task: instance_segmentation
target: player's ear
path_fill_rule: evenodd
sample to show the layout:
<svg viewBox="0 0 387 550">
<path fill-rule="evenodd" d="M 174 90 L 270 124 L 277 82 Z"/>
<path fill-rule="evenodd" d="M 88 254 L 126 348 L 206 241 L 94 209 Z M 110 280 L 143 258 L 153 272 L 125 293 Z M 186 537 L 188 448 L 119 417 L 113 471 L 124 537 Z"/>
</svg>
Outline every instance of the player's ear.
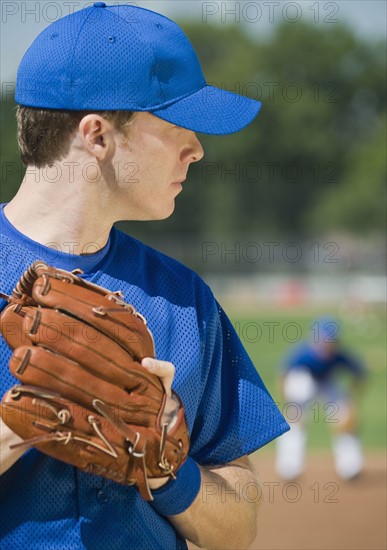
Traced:
<svg viewBox="0 0 387 550">
<path fill-rule="evenodd" d="M 79 132 L 80 138 L 86 150 L 99 161 L 103 161 L 112 157 L 115 149 L 114 130 L 113 124 L 99 115 L 95 114 L 89 114 L 82 118 L 79 125 Z"/>
</svg>

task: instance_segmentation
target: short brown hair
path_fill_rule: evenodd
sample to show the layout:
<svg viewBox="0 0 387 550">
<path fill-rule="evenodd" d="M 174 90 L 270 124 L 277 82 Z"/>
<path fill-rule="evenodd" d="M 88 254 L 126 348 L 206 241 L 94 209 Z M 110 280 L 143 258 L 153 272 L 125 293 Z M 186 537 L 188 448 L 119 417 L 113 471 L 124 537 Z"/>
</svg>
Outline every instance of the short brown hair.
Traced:
<svg viewBox="0 0 387 550">
<path fill-rule="evenodd" d="M 17 109 L 17 136 L 20 155 L 22 161 L 26 166 L 30 165 L 41 168 L 47 165 L 52 166 L 56 161 L 60 161 L 68 154 L 72 136 L 76 131 L 81 120 L 86 114 L 95 113 L 112 122 L 117 130 L 126 137 L 129 124 L 133 117 L 133 111 L 83 111 L 53 110 L 27 107 L 19 105 Z"/>
</svg>

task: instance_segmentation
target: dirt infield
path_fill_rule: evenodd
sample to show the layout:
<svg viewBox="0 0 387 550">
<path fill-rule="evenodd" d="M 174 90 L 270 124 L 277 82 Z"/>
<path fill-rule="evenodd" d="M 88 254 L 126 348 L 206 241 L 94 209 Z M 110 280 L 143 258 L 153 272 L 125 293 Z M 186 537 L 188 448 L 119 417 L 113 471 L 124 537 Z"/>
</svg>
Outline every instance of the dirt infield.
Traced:
<svg viewBox="0 0 387 550">
<path fill-rule="evenodd" d="M 274 472 L 272 455 L 255 453 L 253 460 L 263 484 L 264 501 L 259 516 L 259 534 L 252 548 L 263 550 L 381 550 L 387 549 L 386 524 L 386 461 L 384 453 L 367 454 L 364 475 L 350 482 L 341 481 L 335 474 L 331 457 L 328 453 L 310 456 L 305 474 L 297 483 L 286 483 L 278 479 Z"/>
<path fill-rule="evenodd" d="M 366 467 L 363 475 L 352 482 L 341 481 L 335 474 L 331 457 L 328 453 L 314 454 L 308 458 L 307 471 L 297 482 L 287 483 L 277 478 L 273 466 L 273 454 L 265 452 L 253 454 L 252 461 L 259 474 L 262 483 L 264 500 L 259 514 L 257 539 L 251 548 L 255 550 L 385 550 L 387 546 L 386 525 L 386 461 L 384 453 L 369 453 L 366 457 Z M 254 498 L 253 493 L 246 494 L 248 498 Z"/>
</svg>

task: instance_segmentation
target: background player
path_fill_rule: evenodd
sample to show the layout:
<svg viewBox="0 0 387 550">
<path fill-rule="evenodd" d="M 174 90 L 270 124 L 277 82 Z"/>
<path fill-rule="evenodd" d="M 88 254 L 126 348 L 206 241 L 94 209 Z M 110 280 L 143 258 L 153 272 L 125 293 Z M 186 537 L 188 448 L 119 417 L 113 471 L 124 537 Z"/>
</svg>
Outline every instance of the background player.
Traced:
<svg viewBox="0 0 387 550">
<path fill-rule="evenodd" d="M 313 335 L 310 341 L 300 343 L 285 359 L 282 367 L 280 380 L 281 392 L 285 403 L 293 403 L 298 407 L 297 422 L 291 422 L 291 430 L 277 441 L 276 469 L 279 475 L 286 480 L 294 479 L 301 475 L 304 469 L 307 432 L 308 423 L 313 428 L 311 413 L 312 405 L 319 399 L 324 402 L 326 415 L 333 432 L 332 447 L 337 475 L 344 479 L 351 479 L 358 475 L 363 467 L 363 454 L 359 437 L 358 402 L 363 388 L 366 371 L 360 360 L 345 350 L 341 342 L 339 324 L 335 319 L 327 317 L 318 319 L 312 325 Z"/>
</svg>

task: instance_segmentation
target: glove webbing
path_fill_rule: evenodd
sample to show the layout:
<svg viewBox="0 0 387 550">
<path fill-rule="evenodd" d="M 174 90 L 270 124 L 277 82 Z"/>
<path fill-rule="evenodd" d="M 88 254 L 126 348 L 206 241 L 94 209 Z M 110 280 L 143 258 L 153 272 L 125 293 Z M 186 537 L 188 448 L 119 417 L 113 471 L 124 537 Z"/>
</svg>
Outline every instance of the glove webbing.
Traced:
<svg viewBox="0 0 387 550">
<path fill-rule="evenodd" d="M 46 434 L 9 446 L 13 449 L 56 441 L 66 445 L 72 440 L 81 442 L 93 447 L 115 458 L 119 456 L 114 447 L 101 432 L 96 418 L 91 414 L 86 417 L 103 444 L 102 446 L 88 439 L 75 435 L 71 431 L 59 430 L 60 426 L 64 427 L 71 418 L 71 412 L 66 408 L 58 409 L 46 402 L 39 399 L 33 399 L 33 403 L 49 408 L 59 421 L 55 422 L 47 420 L 33 422 L 37 427 L 50 432 Z M 142 497 L 146 500 L 153 500 L 148 481 L 145 458 L 146 454 L 146 444 L 141 441 L 140 433 L 133 430 L 121 420 L 117 422 L 111 415 L 109 409 L 101 400 L 94 399 L 92 404 L 96 411 L 117 428 L 124 436 L 128 444 L 127 451 L 133 457 L 136 474 L 136 483 Z M 165 471 L 165 475 L 175 478 L 173 468 L 166 459 L 164 455 L 168 424 L 164 423 L 162 427 L 162 432 L 160 441 L 159 462 L 160 468 Z M 28 393 L 38 396 L 42 399 L 51 399 L 59 397 L 49 392 L 43 392 L 40 388 L 22 385 L 12 388 L 12 397 L 17 398 L 22 393 Z M 101 476 L 102 470 L 105 474 L 109 472 L 101 467 L 90 463 L 88 472 Z M 121 479 L 117 479 L 117 472 L 111 471 L 111 477 L 116 481 L 123 481 L 121 473 Z M 16 405 L 7 404 L 7 406 L 17 409 Z"/>
</svg>

